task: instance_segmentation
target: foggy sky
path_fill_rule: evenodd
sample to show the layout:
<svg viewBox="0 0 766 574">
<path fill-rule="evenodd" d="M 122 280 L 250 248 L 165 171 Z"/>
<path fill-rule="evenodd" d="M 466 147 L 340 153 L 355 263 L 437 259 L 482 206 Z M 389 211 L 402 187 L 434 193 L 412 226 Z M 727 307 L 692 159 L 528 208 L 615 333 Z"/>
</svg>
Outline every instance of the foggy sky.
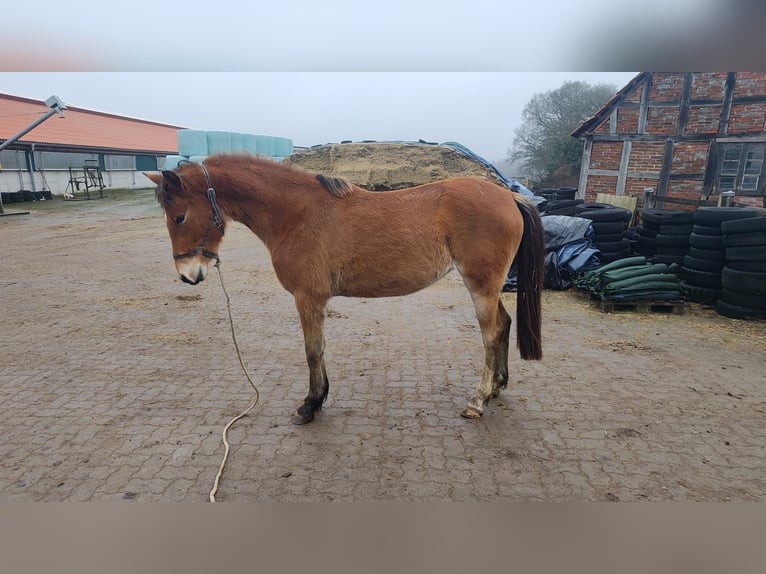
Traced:
<svg viewBox="0 0 766 574">
<path fill-rule="evenodd" d="M 51 0 L 7 3 L 3 10 L 0 92 L 43 100 L 53 94 L 75 106 L 200 129 L 238 131 L 290 137 L 298 147 L 350 139 L 458 141 L 491 161 L 505 158 L 524 106 L 534 94 L 558 88 L 568 79 L 624 85 L 635 73 L 556 72 L 552 70 L 721 70 L 757 68 L 766 4 L 760 0 L 644 0 L 638 4 L 608 0 L 477 0 L 451 3 L 440 0 L 389 0 L 385 3 L 354 0 L 293 0 L 289 3 L 218 0 L 210 3 L 138 0 L 112 6 L 96 0 L 71 0 L 65 4 Z"/>
<path fill-rule="evenodd" d="M 70 72 L 0 72 L 0 92 L 40 100 L 56 95 L 68 105 L 196 129 L 246 132 L 291 138 L 296 146 L 308 146 L 345 140 L 398 140 L 457 141 L 490 161 L 503 160 L 513 140 L 515 128 L 520 125 L 522 109 L 534 94 L 558 88 L 564 81 L 581 80 L 592 84 L 609 83 L 619 89 L 634 76 L 635 72 L 599 73 L 582 72 L 430 73 L 330 73 L 318 72 L 298 73 L 236 72 L 232 73 Z"/>
</svg>

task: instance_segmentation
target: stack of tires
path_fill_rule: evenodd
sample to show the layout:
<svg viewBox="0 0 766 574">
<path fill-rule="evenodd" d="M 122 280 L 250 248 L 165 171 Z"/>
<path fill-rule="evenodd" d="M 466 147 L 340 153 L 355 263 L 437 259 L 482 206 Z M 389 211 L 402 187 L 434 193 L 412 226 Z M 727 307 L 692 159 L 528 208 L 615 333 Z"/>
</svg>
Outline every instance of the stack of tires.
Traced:
<svg viewBox="0 0 766 574">
<path fill-rule="evenodd" d="M 601 252 L 599 259 L 603 265 L 617 260 L 632 256 L 630 240 L 624 237 L 624 232 L 633 215 L 630 210 L 601 203 L 584 203 L 578 206 L 576 216 L 591 220 L 594 233 L 594 245 Z"/>
<path fill-rule="evenodd" d="M 682 264 L 684 257 L 688 252 L 694 219 L 694 211 L 676 211 L 664 222 L 660 222 L 658 232 L 655 237 L 656 251 L 653 258 L 654 262 L 670 264 Z"/>
<path fill-rule="evenodd" d="M 752 208 L 726 207 L 702 207 L 693 212 L 694 222 L 689 240 L 688 254 L 683 258 L 683 265 L 677 273 L 682 280 L 682 289 L 688 299 L 701 304 L 715 305 L 722 295 L 722 273 L 725 263 L 726 254 L 723 238 L 722 223 L 729 221 L 754 217 L 758 214 L 759 210 Z"/>
<path fill-rule="evenodd" d="M 726 250 L 725 265 L 722 270 L 722 291 L 720 299 L 716 304 L 716 309 L 719 314 L 735 319 L 766 319 L 766 216 L 722 221 L 722 243 Z"/>
<path fill-rule="evenodd" d="M 691 232 L 691 224 L 693 220 L 693 212 L 652 208 L 642 208 L 641 213 L 641 224 L 638 229 L 638 235 L 634 249 L 639 254 L 651 258 L 655 261 L 668 264 L 681 263 L 688 247 L 688 238 Z"/>
<path fill-rule="evenodd" d="M 688 254 L 683 258 L 683 266 L 678 273 L 682 280 L 682 287 L 687 298 L 692 301 L 707 305 L 715 305 L 721 295 L 721 272 L 724 266 L 725 251 L 722 241 L 722 231 L 720 225 L 714 225 L 694 224 L 691 236 L 689 241 L 690 245 Z"/>
</svg>

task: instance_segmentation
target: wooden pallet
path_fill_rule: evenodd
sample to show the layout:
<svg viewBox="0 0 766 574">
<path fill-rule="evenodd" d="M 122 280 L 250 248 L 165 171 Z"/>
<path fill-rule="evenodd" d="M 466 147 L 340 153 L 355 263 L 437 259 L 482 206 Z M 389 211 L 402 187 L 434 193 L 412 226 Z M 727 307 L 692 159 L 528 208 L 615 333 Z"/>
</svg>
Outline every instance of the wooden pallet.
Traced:
<svg viewBox="0 0 766 574">
<path fill-rule="evenodd" d="M 629 311 L 645 313 L 658 313 L 683 314 L 685 310 L 685 302 L 680 300 L 672 301 L 654 301 L 650 300 L 642 301 L 613 301 L 596 298 L 595 301 L 599 309 L 605 312 L 612 312 Z"/>
</svg>

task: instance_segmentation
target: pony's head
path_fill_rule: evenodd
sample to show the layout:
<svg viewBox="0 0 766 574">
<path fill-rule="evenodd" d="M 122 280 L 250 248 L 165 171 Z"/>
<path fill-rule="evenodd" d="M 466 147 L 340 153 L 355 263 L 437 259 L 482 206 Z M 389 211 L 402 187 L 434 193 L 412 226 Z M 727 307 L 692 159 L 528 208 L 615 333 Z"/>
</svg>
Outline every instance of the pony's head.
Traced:
<svg viewBox="0 0 766 574">
<path fill-rule="evenodd" d="M 218 259 L 217 252 L 224 233 L 224 222 L 213 191 L 210 195 L 211 186 L 207 183 L 202 169 L 188 166 L 172 171 L 145 173 L 147 177 L 157 184 L 156 193 L 157 198 L 164 211 L 166 225 L 170 236 L 175 266 L 182 280 L 193 285 L 205 279 L 210 261 Z"/>
</svg>

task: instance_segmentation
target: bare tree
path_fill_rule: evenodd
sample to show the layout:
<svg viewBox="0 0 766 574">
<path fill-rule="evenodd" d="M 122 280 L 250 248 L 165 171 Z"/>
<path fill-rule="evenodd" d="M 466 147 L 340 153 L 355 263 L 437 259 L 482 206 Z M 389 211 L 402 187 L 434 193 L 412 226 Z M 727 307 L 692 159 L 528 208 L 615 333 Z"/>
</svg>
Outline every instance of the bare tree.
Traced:
<svg viewBox="0 0 766 574">
<path fill-rule="evenodd" d="M 572 132 L 591 116 L 615 94 L 616 86 L 609 84 L 590 85 L 586 82 L 570 81 L 563 84 L 560 88 L 534 95 L 526 105 L 522 114 L 522 125 L 516 129 L 513 147 L 508 156 L 509 161 L 520 161 L 534 184 L 541 186 L 576 186 L 579 176 L 582 148 L 581 142 L 571 136 Z"/>
</svg>

